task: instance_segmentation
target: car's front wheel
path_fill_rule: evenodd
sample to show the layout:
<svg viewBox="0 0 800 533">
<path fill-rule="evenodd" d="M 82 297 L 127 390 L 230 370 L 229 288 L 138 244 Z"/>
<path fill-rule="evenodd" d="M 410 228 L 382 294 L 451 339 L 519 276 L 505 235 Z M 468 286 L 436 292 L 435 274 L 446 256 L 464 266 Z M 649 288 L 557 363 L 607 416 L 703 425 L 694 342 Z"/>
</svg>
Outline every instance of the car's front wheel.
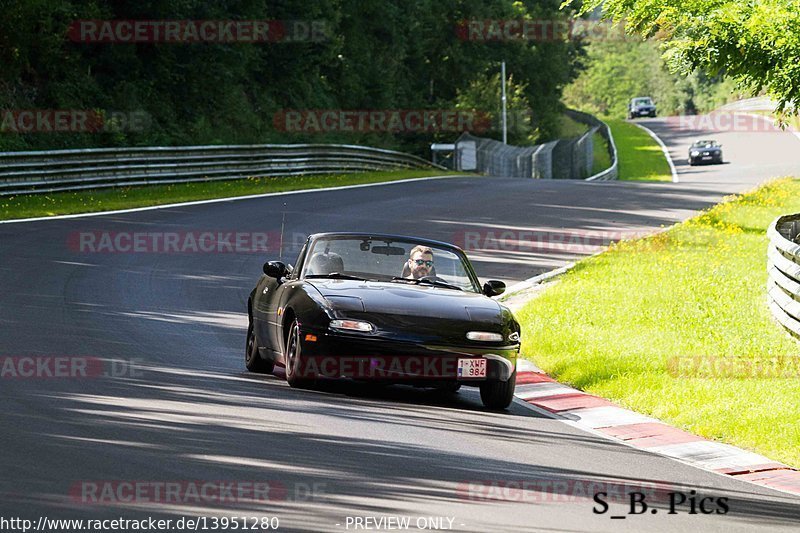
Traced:
<svg viewBox="0 0 800 533">
<path fill-rule="evenodd" d="M 299 322 L 295 319 L 291 324 L 285 345 L 284 360 L 285 361 L 286 379 L 289 385 L 294 388 L 309 388 L 314 385 L 315 380 L 304 375 L 305 371 L 304 369 L 300 337 Z"/>
<path fill-rule="evenodd" d="M 251 322 L 248 328 L 245 355 L 245 365 L 248 371 L 258 373 L 271 373 L 274 369 L 274 363 L 261 358 L 258 352 L 257 340 L 252 322 Z"/>
<path fill-rule="evenodd" d="M 480 385 L 480 394 L 483 405 L 490 409 L 505 409 L 510 405 L 513 400 L 516 380 L 516 370 L 507 381 L 488 381 Z"/>
</svg>

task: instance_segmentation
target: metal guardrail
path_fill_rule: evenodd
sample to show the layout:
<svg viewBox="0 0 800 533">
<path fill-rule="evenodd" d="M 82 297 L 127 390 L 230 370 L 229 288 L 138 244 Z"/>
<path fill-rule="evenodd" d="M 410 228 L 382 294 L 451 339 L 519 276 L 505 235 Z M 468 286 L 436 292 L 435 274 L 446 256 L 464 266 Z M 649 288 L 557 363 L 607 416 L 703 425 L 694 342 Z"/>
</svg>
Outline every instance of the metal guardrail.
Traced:
<svg viewBox="0 0 800 533">
<path fill-rule="evenodd" d="M 769 238 L 768 259 L 768 304 L 774 317 L 795 337 L 800 338 L 800 213 L 777 218 L 770 226 L 767 233 Z"/>
<path fill-rule="evenodd" d="M 561 139 L 543 144 L 530 146 L 518 146 L 506 145 L 494 139 L 476 137 L 466 133 L 462 134 L 455 144 L 455 166 L 457 170 L 476 171 L 495 177 L 531 178 L 536 179 L 584 179 L 594 181 L 612 180 L 618 178 L 618 159 L 617 150 L 609 127 L 603 122 L 589 114 L 567 109 L 565 113 L 575 120 L 589 126 L 589 130 L 582 135 L 567 139 Z M 594 159 L 594 133 L 598 133 L 606 140 L 611 163 L 611 167 L 591 176 Z"/>
<path fill-rule="evenodd" d="M 587 178 L 586 181 L 601 181 L 616 180 L 618 177 L 618 152 L 610 128 L 606 123 L 590 114 L 575 110 L 569 109 L 564 112 L 577 121 L 585 123 L 596 128 L 598 133 L 606 140 L 611 163 L 609 168 Z M 590 130 L 585 136 L 594 133 Z"/>
<path fill-rule="evenodd" d="M 352 145 L 317 144 L 272 145 L 260 145 L 118 148 L 0 153 L 0 196 L 122 186 L 236 179 L 240 178 L 318 174 L 348 171 L 388 170 L 407 168 L 445 168 L 413 155 L 389 150 Z"/>
</svg>

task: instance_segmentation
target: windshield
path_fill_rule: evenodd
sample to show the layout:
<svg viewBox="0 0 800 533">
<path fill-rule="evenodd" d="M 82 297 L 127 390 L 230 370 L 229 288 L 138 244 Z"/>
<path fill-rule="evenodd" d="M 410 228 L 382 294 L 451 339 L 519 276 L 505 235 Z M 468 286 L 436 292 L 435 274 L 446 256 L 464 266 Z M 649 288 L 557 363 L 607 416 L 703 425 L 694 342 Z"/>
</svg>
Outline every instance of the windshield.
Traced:
<svg viewBox="0 0 800 533">
<path fill-rule="evenodd" d="M 695 142 L 694 147 L 701 148 L 709 148 L 714 147 L 716 146 L 716 142 L 711 140 L 707 140 L 703 141 L 699 141 Z"/>
<path fill-rule="evenodd" d="M 649 98 L 636 98 L 638 99 L 634 99 L 634 105 L 651 105 L 652 103 L 651 99 Z"/>
<path fill-rule="evenodd" d="M 381 238 L 353 237 L 337 237 L 316 238 L 309 251 L 301 277 L 305 278 L 322 277 L 352 277 L 372 281 L 415 282 L 430 282 L 445 288 L 451 288 L 480 293 L 479 287 L 471 274 L 465 258 L 451 250 L 409 240 L 392 240 Z"/>
</svg>

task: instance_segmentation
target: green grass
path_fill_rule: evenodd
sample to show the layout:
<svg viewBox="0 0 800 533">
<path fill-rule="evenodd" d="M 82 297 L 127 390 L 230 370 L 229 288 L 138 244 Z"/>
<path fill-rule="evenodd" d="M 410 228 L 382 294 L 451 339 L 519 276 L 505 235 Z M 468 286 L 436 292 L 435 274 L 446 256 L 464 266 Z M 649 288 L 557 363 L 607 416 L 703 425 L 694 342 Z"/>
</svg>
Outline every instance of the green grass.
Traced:
<svg viewBox="0 0 800 533">
<path fill-rule="evenodd" d="M 578 137 L 587 132 L 590 128 L 588 125 L 577 121 L 565 114 L 562 114 L 559 125 L 558 138 L 563 139 Z"/>
<path fill-rule="evenodd" d="M 592 176 L 607 169 L 611 166 L 611 158 L 608 152 L 608 148 L 606 140 L 598 133 L 593 134 L 593 161 Z"/>
<path fill-rule="evenodd" d="M 651 181 L 672 181 L 671 172 L 667 161 L 659 145 L 644 131 L 632 124 L 618 119 L 605 119 L 611 130 L 617 148 L 619 161 L 619 180 Z"/>
<path fill-rule="evenodd" d="M 800 212 L 800 180 L 782 179 L 718 205 L 695 218 L 649 238 L 618 243 L 602 254 L 582 261 L 517 314 L 523 328 L 523 355 L 563 382 L 703 436 L 749 449 L 800 468 L 800 364 L 795 364 L 790 378 L 768 378 L 742 372 L 731 375 L 679 375 L 669 369 L 676 357 L 722 358 L 729 363 L 743 357 L 748 361 L 783 356 L 797 363 L 800 359 L 800 345 L 773 320 L 766 305 L 766 227 L 777 215 Z"/>
<path fill-rule="evenodd" d="M 368 172 L 332 175 L 255 178 L 225 181 L 216 181 L 163 185 L 100 189 L 82 191 L 0 197 L 0 220 L 103 211 L 245 195 L 382 182 L 455 173 L 438 170 L 404 170 L 396 171 Z"/>
</svg>

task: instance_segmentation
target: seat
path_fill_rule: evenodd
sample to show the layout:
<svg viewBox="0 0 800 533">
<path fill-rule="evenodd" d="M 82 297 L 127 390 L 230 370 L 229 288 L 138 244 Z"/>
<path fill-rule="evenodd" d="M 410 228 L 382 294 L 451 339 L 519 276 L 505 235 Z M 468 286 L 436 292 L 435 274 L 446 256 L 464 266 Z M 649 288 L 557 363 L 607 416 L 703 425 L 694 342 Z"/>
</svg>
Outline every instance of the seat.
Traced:
<svg viewBox="0 0 800 533">
<path fill-rule="evenodd" d="M 340 255 L 333 253 L 316 253 L 310 259 L 306 274 L 311 275 L 324 275 L 336 272 L 340 273 L 344 271 L 344 265 L 342 257 Z"/>
</svg>

